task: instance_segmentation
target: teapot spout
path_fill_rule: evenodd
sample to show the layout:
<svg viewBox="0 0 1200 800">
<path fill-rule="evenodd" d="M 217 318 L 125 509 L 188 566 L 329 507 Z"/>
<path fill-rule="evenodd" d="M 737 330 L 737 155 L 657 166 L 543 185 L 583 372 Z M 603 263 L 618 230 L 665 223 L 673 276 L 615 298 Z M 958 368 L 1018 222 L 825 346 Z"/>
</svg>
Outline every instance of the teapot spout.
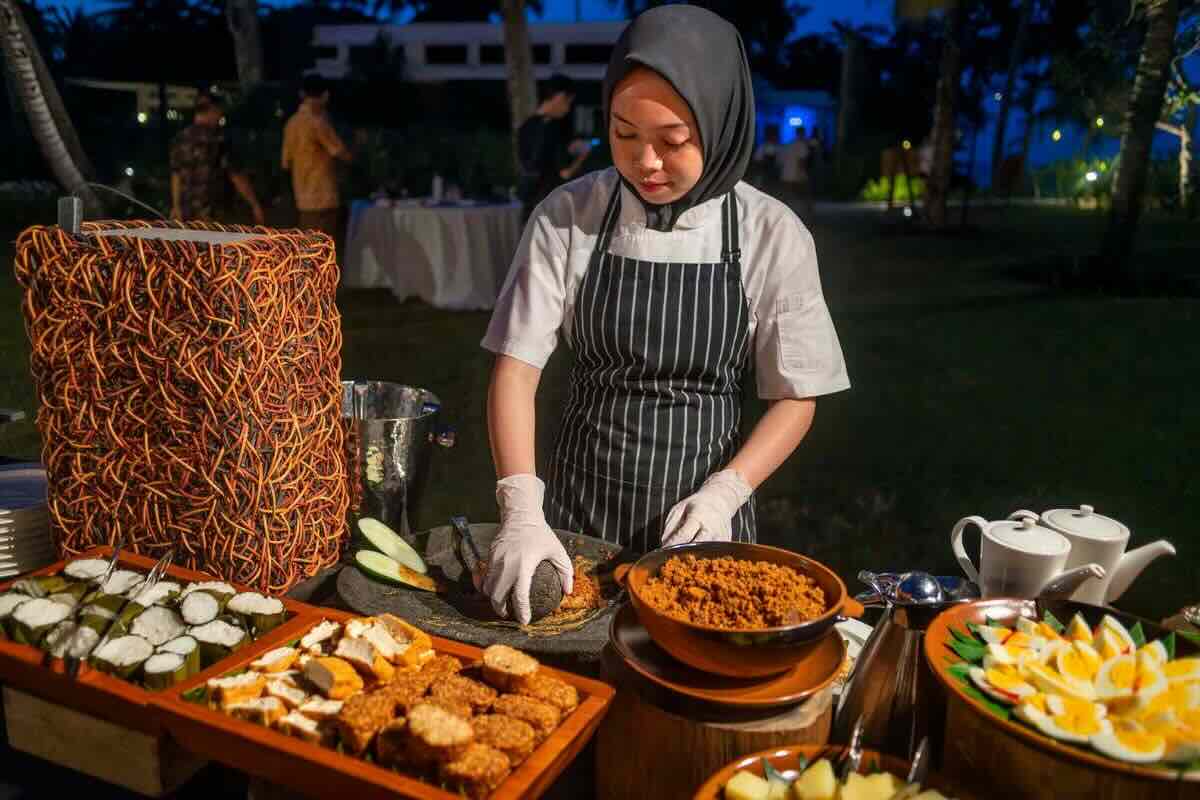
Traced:
<svg viewBox="0 0 1200 800">
<path fill-rule="evenodd" d="M 1046 583 L 1038 594 L 1039 598 L 1053 600 L 1069 598 L 1084 581 L 1092 579 L 1103 579 L 1107 573 L 1101 565 L 1094 563 L 1089 563 L 1059 574 Z"/>
<path fill-rule="evenodd" d="M 1124 553 L 1114 570 L 1104 601 L 1111 604 L 1116 601 L 1151 562 L 1160 557 L 1167 555 L 1174 556 L 1176 551 L 1173 545 L 1165 540 L 1159 540 Z"/>
</svg>

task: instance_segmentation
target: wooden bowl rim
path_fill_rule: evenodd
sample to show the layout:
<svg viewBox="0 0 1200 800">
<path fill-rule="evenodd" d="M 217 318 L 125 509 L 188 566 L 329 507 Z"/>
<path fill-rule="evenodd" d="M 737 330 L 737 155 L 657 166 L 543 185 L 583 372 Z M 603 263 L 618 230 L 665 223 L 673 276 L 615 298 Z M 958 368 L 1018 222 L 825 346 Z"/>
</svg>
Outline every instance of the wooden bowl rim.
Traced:
<svg viewBox="0 0 1200 800">
<path fill-rule="evenodd" d="M 755 543 L 741 542 L 702 542 L 683 544 L 651 551 L 640 557 L 628 571 L 626 586 L 638 605 L 663 619 L 693 630 L 726 636 L 730 635 L 781 634 L 793 632 L 807 626 L 816 627 L 827 622 L 830 627 L 842 611 L 848 596 L 845 584 L 831 568 L 811 558 L 787 549 Z M 739 548 L 751 548 L 755 551 L 768 551 L 778 553 L 800 562 L 799 565 L 786 563 L 810 578 L 810 572 L 822 573 L 831 578 L 838 591 L 836 602 L 829 603 L 826 610 L 821 616 L 792 625 L 756 628 L 725 628 L 684 621 L 668 615 L 653 606 L 640 593 L 638 576 L 649 571 L 646 561 L 688 554 L 688 550 L 699 549 L 711 545 L 734 546 Z"/>
<path fill-rule="evenodd" d="M 939 614 L 926 631 L 924 646 L 926 660 L 937 678 L 955 698 L 1008 734 L 1016 736 L 1039 750 L 1096 768 L 1160 781 L 1183 782 L 1200 782 L 1200 769 L 1188 771 L 1163 767 L 1152 767 L 1118 761 L 1084 749 L 1063 744 L 1020 723 L 999 718 L 975 699 L 967 695 L 960 683 L 946 675 L 946 666 L 964 661 L 945 647 L 949 637 L 948 629 L 954 623 L 979 622 L 985 609 L 998 607 L 1005 608 L 1019 616 L 1036 619 L 1036 601 L 1016 598 L 988 598 L 954 606 Z M 1111 609 L 1104 612 L 1138 620 L 1158 633 L 1166 630 L 1149 620 L 1145 620 Z M 950 657 L 955 658 L 953 662 L 946 661 Z"/>
</svg>

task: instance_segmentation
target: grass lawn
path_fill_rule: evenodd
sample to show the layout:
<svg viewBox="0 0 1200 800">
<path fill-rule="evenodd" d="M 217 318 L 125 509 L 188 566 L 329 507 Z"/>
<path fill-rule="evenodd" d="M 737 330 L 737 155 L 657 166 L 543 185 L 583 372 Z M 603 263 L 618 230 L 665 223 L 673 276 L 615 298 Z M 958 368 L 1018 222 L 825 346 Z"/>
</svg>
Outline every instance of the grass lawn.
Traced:
<svg viewBox="0 0 1200 800">
<path fill-rule="evenodd" d="M 1181 556 L 1153 564 L 1119 604 L 1132 611 L 1160 618 L 1200 599 L 1200 538 L 1194 533 L 1200 489 L 1200 423 L 1192 397 L 1200 371 L 1200 299 L 1118 299 L 1057 292 L 1019 277 L 1050 264 L 1068 264 L 1095 252 L 1104 218 L 1067 209 L 976 210 L 976 232 L 950 237 L 899 234 L 874 212 L 838 212 L 813 224 L 826 291 L 848 362 L 854 389 L 819 402 L 815 428 L 801 448 L 759 492 L 761 540 L 805 552 L 832 565 L 855 591 L 857 570 L 935 569 L 957 572 L 949 548 L 949 532 L 957 518 L 975 513 L 995 520 L 1014 510 L 1090 504 L 1131 526 L 1135 545 L 1161 537 L 1173 540 Z M 345 336 L 344 375 L 406 382 L 435 390 L 444 402 L 444 420 L 458 427 L 458 446 L 436 453 L 431 484 L 418 522 L 432 526 L 459 512 L 479 521 L 495 519 L 492 473 L 483 410 L 491 358 L 477 347 L 489 314 L 441 312 L 416 302 L 398 303 L 386 291 L 354 291 L 339 296 Z M 0 405 L 34 410 L 17 288 L 9 270 L 0 281 Z M 1196 226 L 1151 216 L 1144 223 L 1137 257 L 1192 268 L 1200 261 Z M 542 453 L 547 452 L 565 393 L 567 359 L 560 353 L 547 369 L 539 401 Z M 37 457 L 38 439 L 31 423 L 18 423 L 0 434 L 0 454 Z"/>
</svg>

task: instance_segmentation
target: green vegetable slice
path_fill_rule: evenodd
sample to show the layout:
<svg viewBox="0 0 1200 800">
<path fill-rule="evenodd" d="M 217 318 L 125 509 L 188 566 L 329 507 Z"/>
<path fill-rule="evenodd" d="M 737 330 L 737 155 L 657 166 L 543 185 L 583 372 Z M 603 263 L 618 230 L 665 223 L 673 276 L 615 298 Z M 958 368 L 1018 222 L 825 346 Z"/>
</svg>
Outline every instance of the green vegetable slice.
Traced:
<svg viewBox="0 0 1200 800">
<path fill-rule="evenodd" d="M 369 517 L 363 517 L 357 522 L 359 531 L 371 546 L 383 554 L 421 574 L 427 574 L 428 568 L 424 561 L 414 548 L 388 526 L 376 519 Z"/>
</svg>

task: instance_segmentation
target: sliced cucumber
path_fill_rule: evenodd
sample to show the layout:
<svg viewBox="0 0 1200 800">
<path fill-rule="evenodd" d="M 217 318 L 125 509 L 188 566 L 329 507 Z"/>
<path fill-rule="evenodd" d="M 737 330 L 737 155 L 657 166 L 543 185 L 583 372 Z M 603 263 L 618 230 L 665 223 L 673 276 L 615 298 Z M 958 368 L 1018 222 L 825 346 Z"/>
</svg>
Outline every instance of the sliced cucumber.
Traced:
<svg viewBox="0 0 1200 800">
<path fill-rule="evenodd" d="M 437 583 L 432 577 L 420 574 L 386 555 L 372 550 L 358 550 L 355 555 L 357 566 L 370 577 L 392 583 L 404 585 L 427 591 L 437 591 Z"/>
<path fill-rule="evenodd" d="M 427 574 L 427 567 L 424 561 L 414 548 L 385 524 L 376 519 L 368 517 L 362 517 L 358 522 L 358 528 L 360 532 L 370 545 L 383 554 L 421 574 Z"/>
</svg>

